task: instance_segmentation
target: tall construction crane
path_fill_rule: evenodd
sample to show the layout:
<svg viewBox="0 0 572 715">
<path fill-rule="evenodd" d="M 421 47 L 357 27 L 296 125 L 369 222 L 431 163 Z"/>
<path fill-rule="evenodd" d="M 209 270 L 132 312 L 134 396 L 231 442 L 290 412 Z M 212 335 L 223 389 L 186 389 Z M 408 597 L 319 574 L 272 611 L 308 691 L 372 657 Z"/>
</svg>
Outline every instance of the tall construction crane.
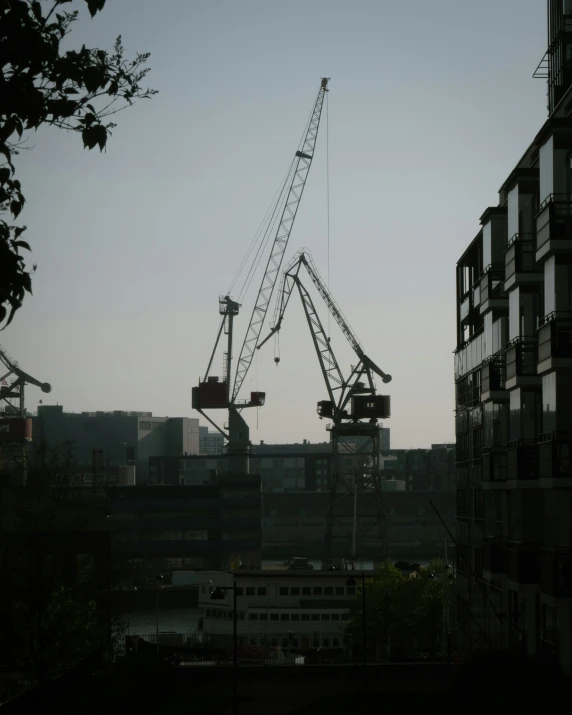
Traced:
<svg viewBox="0 0 572 715">
<path fill-rule="evenodd" d="M 318 402 L 317 411 L 320 418 L 330 418 L 332 422 L 328 427 L 331 434 L 333 457 L 333 473 L 328 505 L 323 562 L 323 568 L 331 567 L 334 541 L 340 541 L 344 556 L 349 557 L 354 566 L 357 559 L 372 558 L 380 561 L 389 558 L 389 547 L 382 498 L 379 469 L 381 444 L 378 420 L 390 417 L 390 397 L 376 394 L 374 375 L 380 377 L 385 384 L 391 381 L 391 376 L 383 371 L 365 353 L 361 344 L 320 276 L 308 251 L 302 248 L 285 268 L 276 302 L 273 325 L 269 335 L 258 345 L 259 349 L 281 329 L 286 309 L 295 286 L 299 293 L 328 394 L 328 399 Z M 302 282 L 300 272 L 303 267 L 359 360 L 345 378 L 309 292 Z M 277 364 L 281 358 L 275 357 Z"/>
<path fill-rule="evenodd" d="M 266 247 L 272 238 L 270 252 L 238 360 L 236 374 L 232 385 L 232 368 L 234 321 L 241 306 L 240 302 L 231 297 L 231 290 L 219 299 L 219 312 L 222 317 L 215 344 L 204 376 L 199 379 L 199 385 L 192 390 L 192 407 L 201 414 L 228 440 L 229 470 L 231 474 L 249 474 L 249 428 L 240 413 L 243 408 L 263 406 L 265 399 L 265 392 L 250 392 L 250 399 L 237 399 L 250 367 L 292 230 L 314 155 L 324 100 L 328 89 L 329 78 L 322 78 L 316 99 L 301 141 L 275 201 L 268 211 L 264 229 L 254 251 L 250 249 L 238 272 L 244 268 L 250 255 L 254 252 L 254 258 L 247 272 L 244 290 L 248 288 Z M 223 378 L 210 375 L 216 352 L 223 333 L 228 337 L 223 363 Z M 226 409 L 229 414 L 228 423 L 220 426 L 203 411 L 207 409 Z"/>
</svg>

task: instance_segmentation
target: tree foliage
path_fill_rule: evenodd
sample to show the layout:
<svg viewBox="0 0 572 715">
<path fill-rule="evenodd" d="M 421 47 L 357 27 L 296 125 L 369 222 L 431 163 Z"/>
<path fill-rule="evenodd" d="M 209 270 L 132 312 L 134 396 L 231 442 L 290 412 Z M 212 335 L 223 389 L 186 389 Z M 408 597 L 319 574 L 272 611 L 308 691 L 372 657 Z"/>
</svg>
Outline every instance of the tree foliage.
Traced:
<svg viewBox="0 0 572 715">
<path fill-rule="evenodd" d="M 450 572 L 441 559 L 434 559 L 427 568 L 421 568 L 411 575 L 405 574 L 388 561 L 380 565 L 373 576 L 365 580 L 366 598 L 366 628 L 368 648 L 375 648 L 378 658 L 383 658 L 394 645 L 405 649 L 410 657 L 428 654 L 435 656 L 441 649 L 444 607 L 448 608 L 453 622 L 453 598 L 452 583 L 449 578 Z M 359 593 L 351 612 L 347 630 L 356 644 L 361 643 L 363 623 L 361 585 L 358 581 Z"/>
<path fill-rule="evenodd" d="M 30 251 L 30 245 L 21 237 L 27 227 L 13 224 L 24 208 L 25 199 L 15 166 L 19 151 L 26 148 L 27 133 L 44 125 L 48 125 L 81 134 L 84 148 L 104 150 L 114 125 L 110 117 L 139 99 L 152 97 L 156 91 L 142 87 L 142 83 L 149 70 L 146 66 L 149 54 L 136 54 L 133 59 L 126 59 L 120 35 L 111 51 L 85 47 L 63 51 L 61 46 L 79 15 L 78 11 L 66 9 L 74 0 L 0 0 L 0 215 L 0 324 L 8 325 L 27 294 L 32 292 L 31 275 L 36 268 L 27 266 L 22 251 Z M 83 0 L 92 17 L 104 8 L 106 0 Z"/>
</svg>

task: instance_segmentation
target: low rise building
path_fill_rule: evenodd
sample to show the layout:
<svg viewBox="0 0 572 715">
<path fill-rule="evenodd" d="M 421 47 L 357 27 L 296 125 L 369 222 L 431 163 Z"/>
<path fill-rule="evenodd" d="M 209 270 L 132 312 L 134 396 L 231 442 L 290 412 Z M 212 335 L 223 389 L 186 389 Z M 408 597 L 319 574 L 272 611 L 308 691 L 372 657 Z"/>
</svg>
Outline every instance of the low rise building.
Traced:
<svg viewBox="0 0 572 715">
<path fill-rule="evenodd" d="M 126 411 L 66 413 L 61 405 L 40 405 L 34 421 L 34 441 L 42 458 L 55 459 L 62 465 L 74 465 L 89 474 L 93 469 L 94 458 L 96 463 L 96 474 L 106 485 L 108 471 L 127 465 L 135 467 L 137 485 L 148 482 L 149 457 L 156 455 L 199 454 L 199 420 L 184 417 L 172 418 L 155 416 L 150 412 L 130 412 Z"/>
</svg>

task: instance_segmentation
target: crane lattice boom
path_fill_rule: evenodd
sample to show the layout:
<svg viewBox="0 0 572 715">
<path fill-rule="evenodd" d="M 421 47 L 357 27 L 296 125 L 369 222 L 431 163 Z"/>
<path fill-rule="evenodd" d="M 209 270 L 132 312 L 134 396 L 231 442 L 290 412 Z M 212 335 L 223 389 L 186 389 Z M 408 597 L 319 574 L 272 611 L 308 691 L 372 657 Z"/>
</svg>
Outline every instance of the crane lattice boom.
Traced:
<svg viewBox="0 0 572 715">
<path fill-rule="evenodd" d="M 235 401 L 251 364 L 279 272 L 306 182 L 312 161 L 317 138 L 322 110 L 328 79 L 322 78 L 320 88 L 301 148 L 297 152 L 291 182 L 270 254 L 239 357 L 231 402 Z"/>
</svg>

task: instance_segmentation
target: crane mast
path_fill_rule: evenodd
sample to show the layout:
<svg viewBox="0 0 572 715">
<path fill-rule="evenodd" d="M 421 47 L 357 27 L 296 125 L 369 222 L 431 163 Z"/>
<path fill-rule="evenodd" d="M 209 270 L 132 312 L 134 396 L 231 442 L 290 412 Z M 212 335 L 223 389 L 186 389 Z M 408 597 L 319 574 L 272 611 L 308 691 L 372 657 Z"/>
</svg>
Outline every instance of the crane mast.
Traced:
<svg viewBox="0 0 572 715">
<path fill-rule="evenodd" d="M 354 565 L 358 557 L 383 561 L 390 555 L 380 481 L 380 465 L 381 437 L 377 419 L 390 417 L 389 397 L 376 394 L 374 375 L 380 376 L 385 384 L 391 380 L 391 376 L 383 371 L 367 356 L 345 317 L 321 278 L 309 253 L 302 248 L 285 269 L 276 303 L 273 326 L 269 335 L 258 345 L 259 349 L 281 329 L 285 313 L 294 288 L 298 290 L 328 393 L 329 399 L 318 402 L 318 416 L 332 418 L 332 423 L 326 428 L 330 431 L 334 464 L 326 522 L 326 534 L 323 558 L 323 568 L 331 567 L 334 548 L 339 546 Z M 302 282 L 300 273 L 303 267 L 358 358 L 358 364 L 353 366 L 347 379 L 343 375 L 310 294 Z"/>
<path fill-rule="evenodd" d="M 239 313 L 240 303 L 228 295 L 219 297 L 219 311 L 222 317 L 215 344 L 204 376 L 199 379 L 199 385 L 192 390 L 192 406 L 210 422 L 228 440 L 229 470 L 231 474 L 247 474 L 249 470 L 249 428 L 240 413 L 245 407 L 261 407 L 265 401 L 265 392 L 250 392 L 250 399 L 239 399 L 239 393 L 249 370 L 279 273 L 309 173 L 315 150 L 325 94 L 328 90 L 328 78 L 322 78 L 318 92 L 302 140 L 291 164 L 286 181 L 270 216 L 271 220 L 259 251 L 264 249 L 266 239 L 270 240 L 272 229 L 276 227 L 265 269 L 239 355 L 234 383 L 231 388 L 233 349 L 234 320 Z M 216 352 L 223 335 L 227 336 L 222 379 L 210 374 Z M 227 409 L 229 421 L 221 427 L 205 413 L 206 409 Z M 256 270 L 259 255 L 258 251 L 246 279 Z M 278 224 L 272 223 L 275 217 Z"/>
</svg>

